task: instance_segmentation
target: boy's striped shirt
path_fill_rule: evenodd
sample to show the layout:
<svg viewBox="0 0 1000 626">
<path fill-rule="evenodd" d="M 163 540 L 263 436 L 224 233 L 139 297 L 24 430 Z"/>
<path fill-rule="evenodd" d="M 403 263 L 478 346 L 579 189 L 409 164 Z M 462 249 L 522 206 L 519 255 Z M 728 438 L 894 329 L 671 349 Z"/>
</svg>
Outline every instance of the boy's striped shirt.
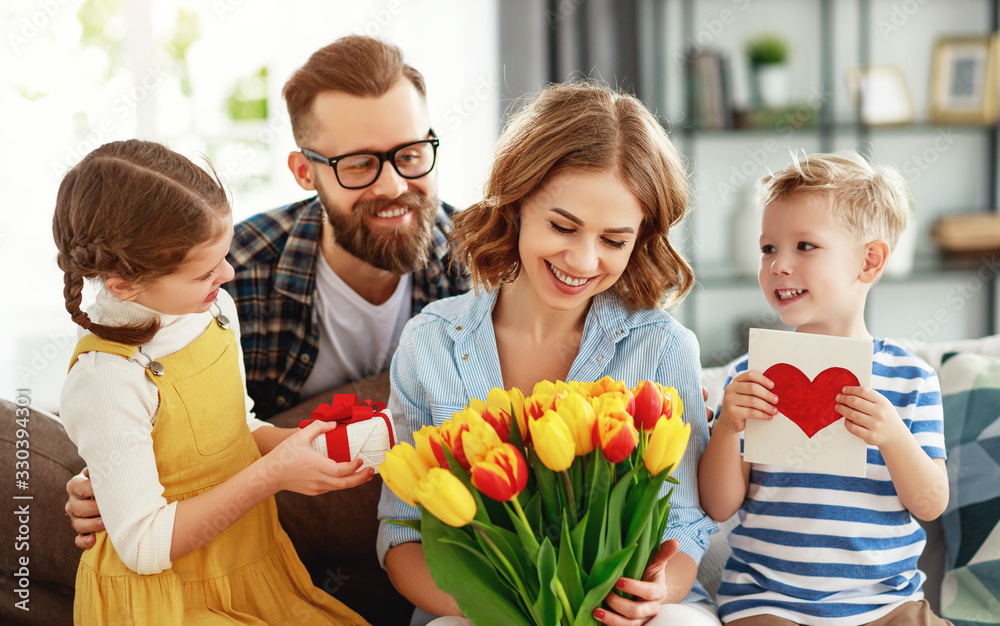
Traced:
<svg viewBox="0 0 1000 626">
<path fill-rule="evenodd" d="M 758 464 L 752 466 L 748 494 L 739 512 L 741 523 L 729 534 L 733 553 L 726 566 L 718 595 L 720 615 L 725 622 L 767 612 L 803 624 L 845 625 L 866 623 L 888 613 L 904 601 L 921 600 L 924 575 L 916 566 L 925 542 L 926 534 L 900 502 L 878 447 L 868 446 L 866 478 L 855 478 L 808 472 L 795 468 Z M 932 458 L 945 458 L 940 387 L 936 374 L 930 366 L 892 341 L 875 339 L 871 386 L 890 400 L 922 449 Z M 746 354 L 731 368 L 727 382 L 748 368 Z M 820 432 L 813 439 L 821 446 Z"/>
</svg>

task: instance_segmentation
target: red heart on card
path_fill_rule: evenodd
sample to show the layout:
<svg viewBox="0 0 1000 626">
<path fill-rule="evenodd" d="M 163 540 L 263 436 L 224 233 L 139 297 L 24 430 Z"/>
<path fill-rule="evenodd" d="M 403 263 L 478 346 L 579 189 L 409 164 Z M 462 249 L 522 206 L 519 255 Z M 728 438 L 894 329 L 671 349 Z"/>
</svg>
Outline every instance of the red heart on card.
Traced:
<svg viewBox="0 0 1000 626">
<path fill-rule="evenodd" d="M 763 375 L 775 383 L 772 392 L 778 396 L 777 410 L 792 421 L 810 438 L 842 417 L 836 410 L 836 397 L 845 386 L 858 386 L 859 382 L 856 376 L 846 368 L 834 367 L 823 370 L 812 381 L 795 366 L 785 363 L 779 363 L 769 367 Z"/>
</svg>

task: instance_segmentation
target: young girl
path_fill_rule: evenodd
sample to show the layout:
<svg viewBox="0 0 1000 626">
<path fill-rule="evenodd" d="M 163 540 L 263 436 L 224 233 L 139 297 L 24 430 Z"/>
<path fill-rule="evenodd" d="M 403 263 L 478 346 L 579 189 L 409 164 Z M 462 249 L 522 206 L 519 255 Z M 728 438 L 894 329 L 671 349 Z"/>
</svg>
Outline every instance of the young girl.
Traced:
<svg viewBox="0 0 1000 626">
<path fill-rule="evenodd" d="M 243 378 L 243 365 L 233 300 L 218 287 L 234 276 L 226 256 L 232 236 L 231 210 L 220 183 L 194 163 L 156 143 L 134 140 L 107 144 L 93 151 L 66 175 L 59 189 L 53 226 L 67 310 L 86 332 L 75 349 L 61 401 L 61 415 L 68 433 L 88 465 L 107 531 L 97 534 L 95 545 L 83 553 L 77 575 L 74 614 L 76 624 L 134 623 L 139 624 L 251 623 L 365 624 L 364 619 L 313 585 L 278 521 L 273 495 L 282 488 L 310 495 L 355 486 L 371 479 L 371 470 L 358 471 L 361 461 L 339 464 L 312 450 L 309 441 L 330 428 L 319 421 L 302 430 L 273 428 L 253 418 Z M 85 278 L 100 280 L 96 303 L 87 313 L 79 309 Z"/>
<path fill-rule="evenodd" d="M 696 463 L 708 439 L 695 338 L 659 306 L 683 296 L 693 284 L 693 271 L 668 240 L 669 228 L 679 222 L 687 208 L 686 175 L 678 154 L 654 116 L 635 98 L 586 84 L 552 86 L 514 119 L 500 139 L 482 202 L 458 214 L 452 240 L 458 243 L 457 258 L 468 265 L 477 291 L 433 303 L 406 325 L 391 367 L 390 408 L 407 423 L 398 428 L 412 444 L 412 433 L 427 424 L 439 425 L 475 397 L 484 398 L 492 387 L 530 389 L 541 379 L 595 381 L 607 375 L 632 387 L 645 378 L 679 388 L 692 428 L 691 445 L 677 473 L 669 521 L 660 551 L 641 580 L 621 579 L 616 587 L 634 597 L 633 601 L 612 593 L 593 617 L 609 625 L 644 623 L 654 617 L 659 624 L 720 624 L 705 593 L 695 582 L 696 567 L 716 526 L 697 506 Z M 389 519 L 417 519 L 420 513 L 383 487 L 380 509 L 379 554 L 397 590 L 431 615 L 459 615 L 455 601 L 432 583 L 417 532 L 384 522 Z"/>
</svg>

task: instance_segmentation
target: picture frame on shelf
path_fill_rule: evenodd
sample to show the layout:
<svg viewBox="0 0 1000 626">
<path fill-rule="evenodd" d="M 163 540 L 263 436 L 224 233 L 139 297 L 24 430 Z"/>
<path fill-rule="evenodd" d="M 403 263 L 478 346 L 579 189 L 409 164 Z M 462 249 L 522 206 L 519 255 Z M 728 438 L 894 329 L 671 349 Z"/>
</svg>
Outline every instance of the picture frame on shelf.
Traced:
<svg viewBox="0 0 1000 626">
<path fill-rule="evenodd" d="M 848 70 L 848 83 L 851 96 L 862 123 L 872 126 L 913 124 L 915 118 L 915 110 L 905 76 L 900 68 L 894 65 L 873 65 L 861 67 L 856 65 Z"/>
<path fill-rule="evenodd" d="M 953 37 L 939 39 L 935 46 L 932 65 L 930 104 L 930 117 L 932 122 L 948 123 L 992 124 L 997 122 L 998 106 L 998 84 L 997 80 L 998 48 L 997 34 L 983 36 Z"/>
</svg>

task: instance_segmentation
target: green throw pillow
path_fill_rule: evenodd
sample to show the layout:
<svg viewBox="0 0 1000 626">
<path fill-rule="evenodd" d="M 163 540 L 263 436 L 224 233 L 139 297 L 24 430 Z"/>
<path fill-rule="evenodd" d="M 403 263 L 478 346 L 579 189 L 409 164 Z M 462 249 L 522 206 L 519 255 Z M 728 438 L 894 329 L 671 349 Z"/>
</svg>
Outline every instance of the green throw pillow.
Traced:
<svg viewBox="0 0 1000 626">
<path fill-rule="evenodd" d="M 944 432 L 948 455 L 947 463 L 950 485 L 950 500 L 942 521 L 947 546 L 946 571 L 942 586 L 941 614 L 958 626 L 968 626 L 1000 623 L 1000 358 L 961 353 L 946 356 L 940 371 L 944 417 Z"/>
</svg>

